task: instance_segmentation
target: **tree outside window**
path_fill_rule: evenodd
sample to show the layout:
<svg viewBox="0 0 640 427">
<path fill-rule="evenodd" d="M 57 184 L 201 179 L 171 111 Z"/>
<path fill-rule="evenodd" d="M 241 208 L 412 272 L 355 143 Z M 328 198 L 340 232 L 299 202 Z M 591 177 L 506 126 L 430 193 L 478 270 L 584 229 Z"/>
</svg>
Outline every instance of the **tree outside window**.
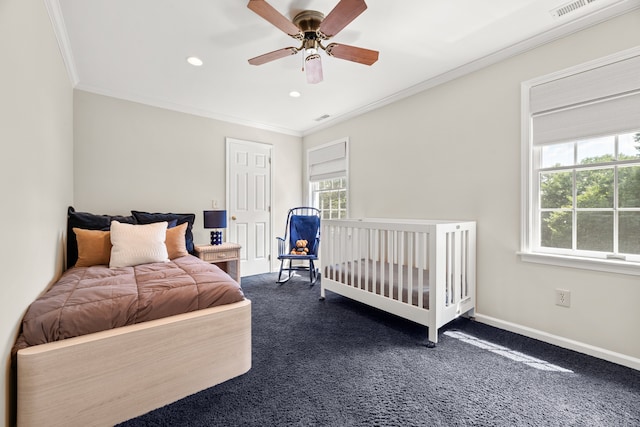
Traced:
<svg viewBox="0 0 640 427">
<path fill-rule="evenodd" d="M 640 254 L 640 131 L 626 134 L 542 146 L 540 155 L 539 182 L 539 211 L 538 215 L 540 246 L 573 252 L 588 251 L 603 252 L 607 254 Z"/>
</svg>

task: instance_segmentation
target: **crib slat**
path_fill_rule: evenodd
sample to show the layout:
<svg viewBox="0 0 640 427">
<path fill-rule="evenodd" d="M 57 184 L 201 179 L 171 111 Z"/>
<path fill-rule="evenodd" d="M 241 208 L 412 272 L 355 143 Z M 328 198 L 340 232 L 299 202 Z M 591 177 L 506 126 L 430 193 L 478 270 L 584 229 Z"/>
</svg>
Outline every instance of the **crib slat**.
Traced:
<svg viewBox="0 0 640 427">
<path fill-rule="evenodd" d="M 322 256 L 326 262 L 326 267 L 324 268 L 325 274 L 329 279 L 333 280 L 334 278 L 335 265 L 334 258 L 332 252 L 332 246 L 334 239 L 332 235 L 332 226 L 323 223 L 322 235 L 324 239 L 328 239 L 321 248 L 322 252 L 323 250 Z"/>
<path fill-rule="evenodd" d="M 345 248 L 345 244 L 346 228 L 340 228 L 340 236 L 343 236 L 338 241 L 339 247 L 338 251 L 340 259 L 346 260 L 345 267 L 348 266 L 348 261 L 350 260 L 346 257 Z M 338 280 L 344 283 L 346 279 L 346 268 L 342 268 L 340 272 L 340 276 Z"/>
<path fill-rule="evenodd" d="M 453 246 L 453 242 L 452 235 L 449 231 L 446 234 L 447 247 L 446 262 L 446 295 L 445 302 L 446 306 L 449 306 L 451 304 L 452 286 L 452 268 Z"/>
<path fill-rule="evenodd" d="M 353 233 L 352 238 L 353 254 L 352 254 L 354 261 L 354 271 L 351 278 L 352 282 L 356 288 L 361 288 L 362 278 L 360 272 L 361 267 L 360 256 L 360 236 L 359 229 L 353 227 L 352 232 Z"/>
<path fill-rule="evenodd" d="M 405 263 L 405 253 L 404 249 L 405 239 L 405 231 L 399 231 L 397 235 L 398 240 L 395 246 L 397 255 L 394 265 L 395 264 L 398 270 L 398 279 L 396 299 L 399 301 L 402 301 L 403 286 L 404 280 L 403 267 Z"/>
<path fill-rule="evenodd" d="M 345 242 L 347 252 L 347 256 L 350 261 L 352 267 L 348 271 L 348 276 L 346 279 L 347 283 L 351 283 L 355 287 L 358 285 L 354 282 L 355 274 L 355 269 L 356 267 L 354 249 L 353 247 L 354 243 L 354 228 L 349 228 L 347 233 L 348 238 Z"/>
<path fill-rule="evenodd" d="M 406 303 L 413 304 L 413 275 L 414 253 L 414 233 L 408 233 L 407 236 L 407 273 L 407 299 Z"/>
<path fill-rule="evenodd" d="M 457 292 L 459 280 L 459 233 L 452 231 L 452 240 L 453 244 L 452 251 L 452 260 L 451 283 L 451 304 L 455 304 L 457 301 Z"/>
<path fill-rule="evenodd" d="M 393 264 L 393 254 L 394 256 L 393 246 L 397 232 L 398 231 L 394 230 L 388 232 L 387 247 L 387 255 L 386 260 L 388 275 L 386 282 L 387 283 L 386 290 L 387 296 L 393 300 L 393 293 L 391 288 L 390 290 L 391 285 L 393 282 L 394 267 Z"/>
<path fill-rule="evenodd" d="M 420 308 L 424 307 L 423 295 L 424 291 L 424 282 L 423 278 L 425 265 L 424 262 L 426 258 L 426 248 L 423 246 L 424 242 L 423 234 L 420 233 L 417 240 L 418 262 L 419 273 L 418 278 L 418 297 L 417 301 Z"/>
<path fill-rule="evenodd" d="M 342 259 L 342 254 L 340 253 L 340 249 L 342 237 L 341 236 L 342 232 L 342 228 L 340 227 L 336 227 L 335 234 L 336 232 L 336 238 L 334 244 L 334 248 L 335 259 L 338 261 Z M 341 281 L 341 272 L 344 267 L 341 263 L 339 266 L 339 268 L 336 272 L 336 279 L 337 281 Z"/>
<path fill-rule="evenodd" d="M 371 230 L 366 228 L 364 235 L 367 240 L 365 246 L 366 250 L 364 255 L 364 273 L 366 290 L 370 291 L 369 286 L 369 261 L 371 258 L 371 247 L 376 243 L 372 241 L 371 234 Z"/>
<path fill-rule="evenodd" d="M 377 261 L 379 265 L 379 271 L 377 280 L 380 284 L 376 291 L 380 295 L 384 295 L 383 283 L 385 275 L 385 265 L 384 254 L 386 250 L 386 231 L 378 230 L 379 236 L 379 246 L 377 256 L 378 256 Z"/>
<path fill-rule="evenodd" d="M 466 275 L 465 268 L 466 256 L 465 231 L 459 231 L 460 239 L 460 256 L 459 275 L 460 279 L 459 301 L 463 300 L 465 292 L 464 290 L 465 286 L 465 273 Z"/>
<path fill-rule="evenodd" d="M 377 294 L 376 285 L 378 278 L 378 264 L 379 256 L 380 240 L 379 231 L 371 229 L 370 231 L 375 244 L 373 245 L 374 251 L 371 255 L 372 263 L 372 292 Z"/>
<path fill-rule="evenodd" d="M 339 258 L 337 254 L 336 253 L 335 246 L 337 241 L 337 234 L 336 227 L 331 227 L 331 234 L 336 236 L 336 238 L 331 241 L 332 244 L 329 246 L 330 254 L 331 259 L 334 260 L 332 264 L 334 267 L 331 272 L 332 278 L 334 281 L 337 277 L 337 272 L 335 267 L 337 267 L 337 260 L 339 260 Z"/>
<path fill-rule="evenodd" d="M 451 233 L 452 239 L 452 258 L 451 263 L 452 261 L 451 274 L 451 296 L 450 303 L 453 304 L 457 301 L 456 291 L 457 287 L 456 284 L 458 280 L 457 278 L 458 248 L 458 235 L 455 231 Z"/>
<path fill-rule="evenodd" d="M 345 227 L 341 236 L 345 236 L 341 240 L 341 246 L 340 250 L 341 252 L 341 256 L 345 261 L 345 267 L 342 272 L 342 276 L 341 280 L 345 283 L 348 283 L 349 274 L 350 268 L 352 265 L 352 261 L 349 255 L 347 250 L 348 246 L 349 227 Z"/>
<path fill-rule="evenodd" d="M 333 280 L 337 279 L 337 273 L 336 269 L 337 265 L 337 261 L 339 260 L 338 254 L 336 254 L 337 235 L 336 227 L 331 227 L 331 234 L 335 236 L 336 238 L 331 241 L 332 244 L 329 247 L 330 252 L 330 256 L 333 261 L 332 266 L 334 267 L 331 272 L 332 278 Z"/>
<path fill-rule="evenodd" d="M 362 230 L 358 228 L 354 229 L 356 235 L 354 238 L 356 241 L 356 252 L 357 253 L 353 254 L 357 264 L 358 268 L 356 278 L 358 281 L 358 289 L 364 289 L 367 283 L 364 279 L 364 271 L 362 271 L 362 262 L 364 257 L 362 255 L 363 247 L 364 243 L 362 240 Z"/>
<path fill-rule="evenodd" d="M 378 261 L 380 264 L 380 288 L 376 292 L 383 296 L 385 295 L 384 286 L 384 278 L 386 277 L 387 255 L 387 242 L 389 235 L 389 231 L 385 230 L 380 230 L 380 246 L 381 252 Z"/>
<path fill-rule="evenodd" d="M 469 254 L 469 231 L 465 229 L 464 234 L 464 265 L 463 263 L 464 279 L 463 281 L 464 285 L 464 291 L 463 298 L 467 298 L 469 296 L 468 283 L 468 279 L 467 279 L 469 264 L 468 266 Z"/>
</svg>

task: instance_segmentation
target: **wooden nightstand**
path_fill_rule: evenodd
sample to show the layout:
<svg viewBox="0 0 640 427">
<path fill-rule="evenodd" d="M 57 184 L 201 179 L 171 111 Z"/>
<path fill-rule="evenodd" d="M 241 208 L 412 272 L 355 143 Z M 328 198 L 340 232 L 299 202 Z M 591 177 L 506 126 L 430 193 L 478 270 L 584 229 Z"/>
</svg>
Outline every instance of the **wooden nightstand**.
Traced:
<svg viewBox="0 0 640 427">
<path fill-rule="evenodd" d="M 240 284 L 240 253 L 241 245 L 234 243 L 226 242 L 219 245 L 195 245 L 196 256 L 205 261 L 218 265 L 222 270 L 226 272 L 235 280 Z"/>
</svg>

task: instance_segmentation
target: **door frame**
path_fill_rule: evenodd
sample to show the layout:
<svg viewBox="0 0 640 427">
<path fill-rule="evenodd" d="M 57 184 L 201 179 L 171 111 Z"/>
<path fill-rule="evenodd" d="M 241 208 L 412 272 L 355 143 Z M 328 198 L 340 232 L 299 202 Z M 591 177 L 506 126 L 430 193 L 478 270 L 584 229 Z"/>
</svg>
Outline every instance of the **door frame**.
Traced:
<svg viewBox="0 0 640 427">
<path fill-rule="evenodd" d="M 268 148 L 270 153 L 269 158 L 270 165 L 269 176 L 270 196 L 268 201 L 269 205 L 269 238 L 272 242 L 270 245 L 270 250 L 268 268 L 269 266 L 269 272 L 274 272 L 274 258 L 277 258 L 277 249 L 274 250 L 274 240 L 273 205 L 274 207 L 273 201 L 274 193 L 273 189 L 274 167 L 273 158 L 274 144 L 247 140 L 231 137 L 225 137 L 225 173 L 226 187 L 225 192 L 226 196 L 225 203 L 226 209 L 230 209 L 230 157 L 229 159 L 230 151 L 229 146 L 233 143 L 250 146 L 254 146 L 264 148 Z"/>
</svg>

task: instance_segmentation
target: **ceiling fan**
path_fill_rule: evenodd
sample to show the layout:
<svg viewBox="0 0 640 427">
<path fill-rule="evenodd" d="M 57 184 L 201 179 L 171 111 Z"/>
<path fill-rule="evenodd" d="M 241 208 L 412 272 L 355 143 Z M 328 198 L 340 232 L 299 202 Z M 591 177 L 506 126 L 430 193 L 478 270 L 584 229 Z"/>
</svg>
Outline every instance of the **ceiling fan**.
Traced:
<svg viewBox="0 0 640 427">
<path fill-rule="evenodd" d="M 252 58 L 247 61 L 253 65 L 261 65 L 287 56 L 296 54 L 303 50 L 305 54 L 304 61 L 307 79 L 308 83 L 320 83 L 323 79 L 321 60 L 318 49 L 323 50 L 330 56 L 367 65 L 371 65 L 377 61 L 379 52 L 372 50 L 336 43 L 331 43 L 326 46 L 322 45 L 323 40 L 328 40 L 336 35 L 365 10 L 367 6 L 364 0 L 340 0 L 334 8 L 326 17 L 320 11 L 306 10 L 299 13 L 290 21 L 264 0 L 250 0 L 247 7 L 260 16 L 293 38 L 301 42 L 300 47 L 287 47 Z"/>
</svg>

